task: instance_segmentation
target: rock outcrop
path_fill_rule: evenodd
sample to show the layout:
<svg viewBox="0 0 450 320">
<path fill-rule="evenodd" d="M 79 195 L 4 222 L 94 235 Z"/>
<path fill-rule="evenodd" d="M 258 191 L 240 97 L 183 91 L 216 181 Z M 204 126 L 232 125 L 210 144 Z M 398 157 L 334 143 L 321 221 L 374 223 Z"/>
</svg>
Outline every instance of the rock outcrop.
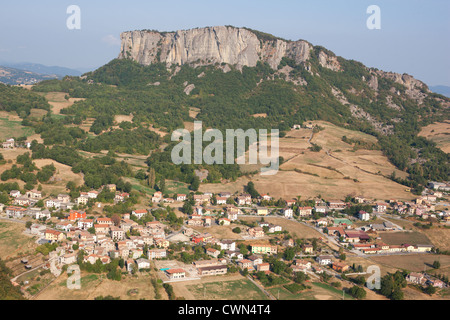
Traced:
<svg viewBox="0 0 450 320">
<path fill-rule="evenodd" d="M 248 29 L 223 26 L 219 26 L 164 33 L 153 31 L 133 31 L 121 33 L 122 44 L 119 59 L 132 59 L 143 65 L 148 65 L 159 62 L 166 63 L 168 67 L 174 64 L 191 64 L 197 66 L 219 63 L 234 65 L 240 67 L 244 66 L 253 67 L 257 65 L 258 61 L 267 62 L 273 69 L 277 68 L 283 57 L 288 57 L 299 63 L 309 60 L 312 44 L 302 40 L 293 42 L 275 38 L 266 39 L 257 37 L 259 36 Z"/>
</svg>

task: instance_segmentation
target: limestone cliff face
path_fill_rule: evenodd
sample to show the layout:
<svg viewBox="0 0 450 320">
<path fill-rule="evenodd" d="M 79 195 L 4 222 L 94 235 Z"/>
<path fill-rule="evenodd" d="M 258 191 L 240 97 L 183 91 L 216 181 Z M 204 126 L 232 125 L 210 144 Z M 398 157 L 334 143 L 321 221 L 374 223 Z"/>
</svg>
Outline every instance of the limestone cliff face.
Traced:
<svg viewBox="0 0 450 320">
<path fill-rule="evenodd" d="M 224 63 L 232 65 L 255 67 L 258 61 L 266 62 L 275 70 L 283 57 L 289 57 L 299 63 L 307 61 L 310 55 L 312 45 L 305 41 L 290 42 L 279 39 L 261 39 L 252 31 L 242 28 L 220 26 L 178 31 L 169 33 L 162 33 L 154 31 L 137 31 L 125 32 L 121 34 L 122 45 L 119 59 L 132 59 L 143 65 L 149 65 L 153 63 L 162 62 L 170 66 L 174 64 L 184 65 L 182 64 L 206 65 L 218 63 Z"/>
<path fill-rule="evenodd" d="M 219 26 L 169 32 L 162 32 L 145 30 L 125 32 L 121 34 L 122 43 L 119 59 L 131 59 L 143 65 L 148 65 L 161 62 L 168 66 L 189 64 L 193 66 L 211 65 L 217 63 L 226 65 L 221 67 L 225 72 L 229 71 L 229 65 L 233 65 L 239 68 L 243 66 L 254 67 L 259 61 L 268 63 L 273 69 L 277 69 L 283 57 L 291 58 L 298 64 L 305 63 L 305 69 L 312 74 L 310 64 L 306 63 L 312 54 L 316 51 L 318 61 L 322 67 L 338 72 L 344 71 L 336 56 L 327 50 L 318 50 L 306 41 L 286 41 L 281 39 L 244 28 L 239 28 L 228 26 Z M 422 82 L 406 74 L 400 74 L 376 70 L 372 70 L 370 78 L 366 80 L 373 91 L 378 91 L 378 78 L 387 78 L 405 86 L 407 90 L 407 95 L 421 103 L 425 97 L 423 91 L 428 91 L 427 86 Z M 304 83 L 304 79 L 296 79 L 300 83 Z"/>
</svg>

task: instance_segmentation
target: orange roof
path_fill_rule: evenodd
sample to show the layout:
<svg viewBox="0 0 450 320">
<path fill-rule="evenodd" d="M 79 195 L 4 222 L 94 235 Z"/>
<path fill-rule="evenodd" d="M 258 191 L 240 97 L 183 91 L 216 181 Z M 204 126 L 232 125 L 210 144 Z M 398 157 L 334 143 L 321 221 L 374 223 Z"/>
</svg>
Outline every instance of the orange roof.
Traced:
<svg viewBox="0 0 450 320">
<path fill-rule="evenodd" d="M 94 227 L 97 228 L 109 228 L 109 225 L 107 224 L 95 224 Z"/>
<path fill-rule="evenodd" d="M 165 271 L 170 274 L 181 273 L 185 273 L 185 270 L 180 268 L 176 268 L 178 269 L 170 269 Z"/>
</svg>

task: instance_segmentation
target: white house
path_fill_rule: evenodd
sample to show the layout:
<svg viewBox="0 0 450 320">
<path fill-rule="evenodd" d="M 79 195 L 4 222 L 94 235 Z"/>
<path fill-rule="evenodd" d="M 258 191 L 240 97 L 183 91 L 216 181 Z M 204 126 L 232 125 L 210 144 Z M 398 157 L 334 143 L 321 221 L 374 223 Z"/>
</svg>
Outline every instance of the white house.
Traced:
<svg viewBox="0 0 450 320">
<path fill-rule="evenodd" d="M 287 218 L 291 218 L 293 217 L 293 213 L 294 213 L 292 208 L 288 207 L 287 207 L 283 209 L 282 210 L 282 214 Z"/>
<path fill-rule="evenodd" d="M 236 249 L 236 245 L 235 241 L 231 240 L 222 240 L 217 243 L 221 248 L 221 250 L 226 250 L 235 251 Z"/>
<path fill-rule="evenodd" d="M 61 204 L 61 201 L 54 199 L 49 199 L 45 201 L 45 206 L 48 208 L 53 208 L 57 209 L 60 208 Z"/>
<path fill-rule="evenodd" d="M 321 265 L 328 265 L 332 263 L 332 256 L 328 255 L 321 255 L 316 258 L 316 261 Z"/>
<path fill-rule="evenodd" d="M 132 211 L 132 215 L 136 216 L 139 220 L 140 219 L 144 216 L 148 214 L 148 211 L 145 209 L 141 209 L 143 210 L 134 210 Z"/>
<path fill-rule="evenodd" d="M 370 219 L 370 214 L 362 210 L 360 210 L 358 214 L 358 218 L 363 221 L 369 221 Z"/>
<path fill-rule="evenodd" d="M 21 195 L 20 191 L 16 190 L 12 190 L 10 193 L 10 196 L 16 198 L 21 196 Z"/>
<path fill-rule="evenodd" d="M 377 203 L 375 207 L 375 211 L 379 213 L 381 213 L 386 212 L 387 208 L 387 204 L 385 203 Z"/>
<path fill-rule="evenodd" d="M 49 219 L 51 218 L 51 214 L 49 210 L 45 209 L 47 210 L 38 211 L 36 212 L 35 219 L 40 220 L 38 219 L 44 218 Z"/>
<path fill-rule="evenodd" d="M 314 208 L 315 212 L 320 213 L 321 213 L 325 214 L 327 211 L 327 207 L 325 206 L 315 206 Z"/>
<path fill-rule="evenodd" d="M 217 205 L 225 205 L 227 203 L 227 199 L 229 198 L 223 197 L 218 197 L 216 198 L 217 202 Z"/>
<path fill-rule="evenodd" d="M 144 269 L 150 269 L 150 261 L 146 259 L 142 258 L 140 258 L 136 260 L 137 266 L 139 270 Z"/>
</svg>

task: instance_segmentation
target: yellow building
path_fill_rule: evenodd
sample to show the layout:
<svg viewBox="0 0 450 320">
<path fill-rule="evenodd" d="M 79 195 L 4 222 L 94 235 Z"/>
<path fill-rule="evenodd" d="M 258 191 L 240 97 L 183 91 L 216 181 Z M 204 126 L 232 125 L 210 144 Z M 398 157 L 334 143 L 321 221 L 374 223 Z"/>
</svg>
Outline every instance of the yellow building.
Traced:
<svg viewBox="0 0 450 320">
<path fill-rule="evenodd" d="M 254 254 L 276 254 L 277 252 L 277 246 L 275 246 L 264 244 L 254 244 L 252 245 L 251 246 L 251 252 Z"/>
<path fill-rule="evenodd" d="M 45 233 L 45 239 L 53 242 L 54 241 L 61 241 L 65 239 L 65 237 L 64 233 L 54 230 L 46 230 Z"/>
<path fill-rule="evenodd" d="M 268 215 L 268 209 L 266 208 L 257 208 L 257 215 L 260 216 L 264 216 Z"/>
</svg>

